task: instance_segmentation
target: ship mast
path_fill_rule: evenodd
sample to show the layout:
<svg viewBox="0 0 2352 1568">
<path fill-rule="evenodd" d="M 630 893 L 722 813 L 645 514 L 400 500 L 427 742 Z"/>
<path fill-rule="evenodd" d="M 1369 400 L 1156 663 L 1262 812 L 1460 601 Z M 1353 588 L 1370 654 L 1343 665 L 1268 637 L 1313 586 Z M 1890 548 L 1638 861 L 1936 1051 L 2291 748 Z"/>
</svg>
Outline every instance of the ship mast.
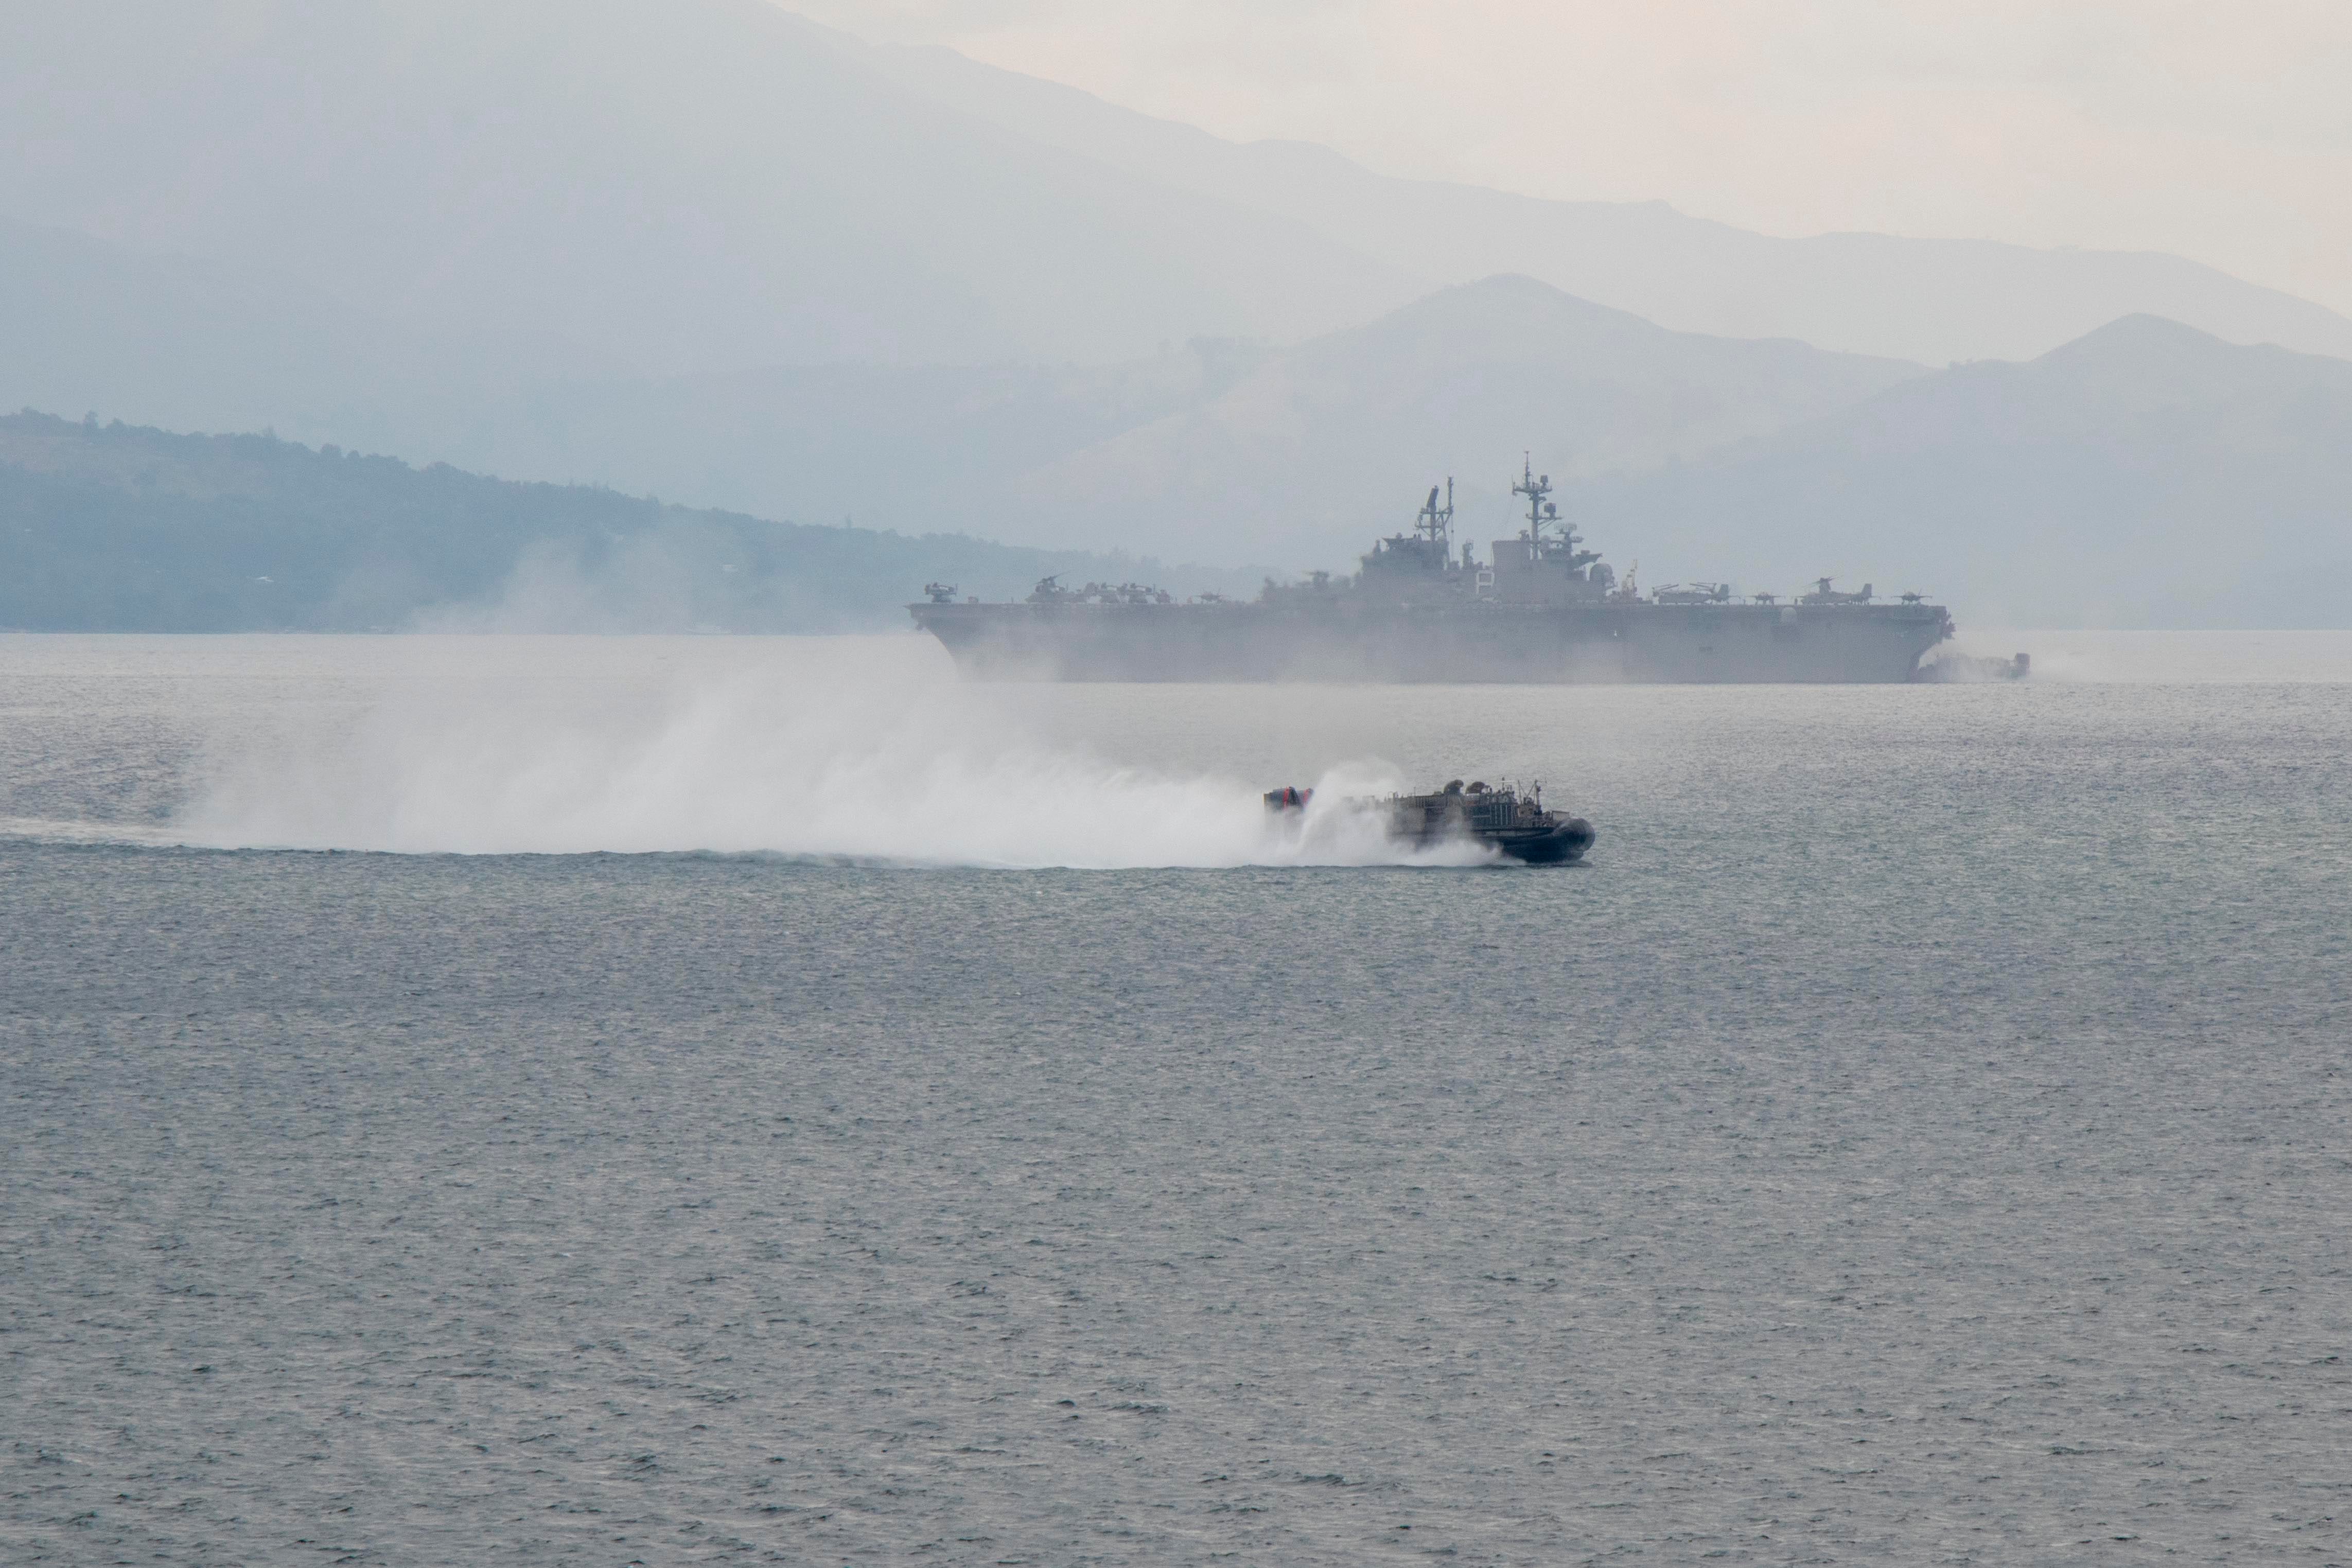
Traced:
<svg viewBox="0 0 2352 1568">
<path fill-rule="evenodd" d="M 1580 538 L 1570 522 L 1560 519 L 1557 505 L 1548 500 L 1552 486 L 1548 475 L 1538 476 L 1532 472 L 1531 454 L 1523 454 L 1523 477 L 1512 486 L 1512 494 L 1527 497 L 1529 508 L 1527 536 L 1537 557 L 1545 558 L 1554 552 L 1573 555 Z M 1555 546 L 1544 538 L 1544 529 L 1548 525 L 1559 527 L 1561 536 Z"/>
<path fill-rule="evenodd" d="M 1439 500 L 1439 487 L 1433 486 L 1425 504 L 1417 515 L 1414 530 L 1416 537 L 1439 546 L 1442 554 L 1450 552 L 1450 530 L 1454 513 L 1453 496 L 1453 480 L 1449 476 L 1444 486 L 1444 501 L 1441 507 Z"/>
<path fill-rule="evenodd" d="M 1528 536 L 1531 542 L 1540 542 L 1545 518 L 1544 510 L 1550 489 L 1549 476 L 1537 476 L 1532 472 L 1530 453 L 1523 453 L 1523 478 L 1512 486 L 1512 495 L 1528 497 L 1529 510 L 1529 528 Z"/>
</svg>

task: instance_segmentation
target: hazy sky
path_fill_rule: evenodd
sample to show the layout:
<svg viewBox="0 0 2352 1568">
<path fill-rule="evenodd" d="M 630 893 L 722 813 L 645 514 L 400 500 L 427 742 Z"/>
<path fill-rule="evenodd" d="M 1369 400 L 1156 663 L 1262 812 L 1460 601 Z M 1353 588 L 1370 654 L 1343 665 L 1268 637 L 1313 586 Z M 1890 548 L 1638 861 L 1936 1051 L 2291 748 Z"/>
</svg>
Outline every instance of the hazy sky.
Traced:
<svg viewBox="0 0 2352 1568">
<path fill-rule="evenodd" d="M 990 63 L 1070 83 L 1121 104 L 1242 139 L 1285 137 L 1324 142 L 1388 172 L 1454 178 L 1544 196 L 1667 200 L 1685 211 L 1782 235 L 1844 229 L 2177 252 L 2352 312 L 2352 0 L 790 0 L 786 7 L 870 38 L 943 43 Z"/>
</svg>

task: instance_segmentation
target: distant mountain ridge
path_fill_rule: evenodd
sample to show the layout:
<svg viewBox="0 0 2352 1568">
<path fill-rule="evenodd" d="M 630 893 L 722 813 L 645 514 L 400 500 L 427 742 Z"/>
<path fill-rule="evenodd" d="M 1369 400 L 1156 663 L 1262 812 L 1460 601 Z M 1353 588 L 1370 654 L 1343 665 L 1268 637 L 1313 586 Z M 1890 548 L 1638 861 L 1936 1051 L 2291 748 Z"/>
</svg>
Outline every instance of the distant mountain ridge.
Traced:
<svg viewBox="0 0 2352 1568">
<path fill-rule="evenodd" d="M 1968 364 L 1906 382 L 1826 416 L 1651 473 L 1595 476 L 1574 486 L 1563 500 L 1603 547 L 1692 572 L 1710 567 L 1752 586 L 1783 590 L 1820 571 L 1874 580 L 1882 591 L 1923 588 L 1966 607 L 1970 619 L 2013 625 L 2330 628 L 2352 625 L 2352 362 L 2262 346 L 2237 346 L 2152 316 L 2125 319 L 2030 362 Z"/>
<path fill-rule="evenodd" d="M 1677 329 L 1726 337 L 1794 337 L 1826 349 L 1923 361 L 2030 357 L 2126 313 L 2156 312 L 2228 338 L 2352 357 L 2352 319 L 2177 258 L 1849 234 L 1775 240 L 1647 204 L 1565 203 L 1376 175 L 1328 150 L 1290 143 L 1235 144 L 943 51 L 872 47 L 757 0 L 0 0 L 0 131 L 17 155 L 0 162 L 0 214 L 130 247 L 275 274 L 440 335 L 571 340 L 631 374 L 661 377 L 845 361 L 905 364 L 1126 361 L 1203 334 L 1294 342 L 1366 321 L 1434 289 L 1514 272 Z"/>
<path fill-rule="evenodd" d="M 1422 292 L 1424 283 L 1279 215 L 1144 181 L 1068 150 L 1043 146 L 896 86 L 822 31 L 759 0 L 0 0 L 0 137 L 23 154 L 0 162 L 0 213 L 130 246 L 285 274 L 371 310 L 446 333 L 569 337 L 649 376 L 845 360 L 903 363 L 1114 360 L 1200 333 L 1296 337 L 1359 320 Z"/>
<path fill-rule="evenodd" d="M 1613 561 L 1675 574 L 1886 576 L 2024 618 L 2173 624 L 2338 615 L 2322 586 L 2344 423 L 2323 352 L 2352 364 L 2352 322 L 2180 260 L 1850 235 L 1774 240 L 1644 204 L 1555 203 L 1373 174 L 1321 148 L 1235 144 L 940 52 L 874 47 L 751 0 L 93 0 L 71 6 L 0 0 L 0 402 L 173 428 L 259 430 L 533 480 L 657 494 L 746 517 L 857 521 L 864 560 L 883 535 L 992 538 L 1029 549 L 957 570 L 1015 591 L 1042 550 L 1125 549 L 1172 559 L 1341 570 L 1450 473 L 1469 539 L 1508 531 L 1507 480 L 1525 454 L 1564 483 Z M 17 467 L 16 499 L 153 542 L 166 501 Z M 2192 517 L 2260 541 L 2262 569 L 2140 567 L 2194 556 Z M 661 613 L 728 622 L 742 604 L 700 585 Z M 385 604 L 460 591 L 457 577 L 391 591 Z M 2000 552 L 1969 565 L 1958 542 L 2000 539 Z"/>
<path fill-rule="evenodd" d="M 992 532 L 1044 543 L 1080 539 L 1114 514 L 1138 539 L 1186 539 L 1211 556 L 1275 559 L 1293 567 L 1350 566 L 1376 535 L 1402 528 L 1431 482 L 1456 477 L 1462 537 L 1483 544 L 1518 527 L 1509 488 L 1527 457 L 1560 476 L 1651 467 L 1843 408 L 1926 372 L 1914 363 L 1824 352 L 1800 342 L 1740 340 L 1676 333 L 1524 277 L 1499 277 L 1443 291 L 1371 322 L 1269 355 L 1225 391 L 1021 475 L 987 514 Z"/>
<path fill-rule="evenodd" d="M 905 629 L 904 604 L 938 578 L 992 598 L 1018 594 L 1048 572 L 1117 581 L 1150 575 L 1187 587 L 1245 591 L 1250 579 L 1114 556 L 1005 548 L 971 538 L 777 523 L 588 487 L 509 483 L 438 465 L 417 469 L 394 457 L 310 448 L 261 435 L 193 435 L 26 413 L 0 417 L 0 630 L 211 632 L 454 630 L 800 632 Z"/>
<path fill-rule="evenodd" d="M 1484 279 L 1285 350 L 1235 339 L 1196 339 L 1141 360 L 1105 366 L 787 366 L 667 379 L 633 378 L 512 339 L 483 357 L 359 312 L 339 318 L 327 298 L 188 259 L 141 257 L 79 237 L 0 222 L 0 250 L 25 286 L 0 295 L 0 323 L 26 352 L 0 358 L 0 405 L 38 405 L 52 384 L 72 389 L 66 406 L 148 423 L 217 428 L 207 408 L 226 403 L 229 428 L 275 425 L 290 438 L 406 453 L 522 479 L 590 482 L 769 517 L 859 521 L 916 533 L 944 528 L 1061 549 L 1113 538 L 1167 557 L 1307 568 L 1351 559 L 1402 497 L 1449 471 L 1462 476 L 1470 508 L 1496 495 L 1521 449 L 1538 448 L 1566 474 L 1659 461 L 1790 423 L 1923 371 L 1916 364 L 1823 353 L 1799 343 L 1736 341 L 1673 333 L 1525 278 Z M 130 401 L 100 396 L 109 379 L 144 389 Z M 186 319 L 151 301 L 190 299 Z"/>
<path fill-rule="evenodd" d="M 304 439 L 463 459 L 487 410 L 526 402 L 539 386 L 605 382 L 625 373 L 625 367 L 566 340 L 511 333 L 449 334 L 365 310 L 292 277 L 180 255 L 144 253 L 68 230 L 0 220 L 0 408 L 47 407 L 169 428 L 254 431 L 274 426 Z"/>
<path fill-rule="evenodd" d="M 1075 553 L 1107 535 L 1149 555 L 1348 570 L 1372 538 L 1402 526 L 1429 483 L 1457 479 L 1458 536 L 1479 546 L 1518 527 L 1507 486 L 1525 451 L 1560 484 L 1562 508 L 1621 570 L 1641 560 L 1647 582 L 1702 577 L 1783 592 L 1819 574 L 1942 595 L 1971 623 L 2328 626 L 2346 623 L 2335 584 L 2352 565 L 2352 362 L 2221 341 L 2156 318 L 2127 318 L 2028 363 L 1982 362 L 1941 371 L 1806 348 L 1673 333 L 1523 278 L 1498 278 L 1434 296 L 1373 323 L 1282 351 L 1210 342 L 1124 367 L 961 370 L 850 366 L 759 372 L 705 382 L 585 384 L 504 407 L 481 441 L 503 466 L 595 479 L 623 491 L 726 495 L 732 517 L 668 528 L 654 580 L 703 584 L 659 608 L 658 623 L 807 629 L 892 623 L 898 602 L 940 571 L 969 591 L 1014 596 L 1050 570 L 1126 578 L 1158 570 Z M 605 491 L 483 482 L 477 525 L 502 544 L 467 568 L 393 594 L 407 611 L 341 609 L 284 624 L 392 625 L 426 601 L 502 604 L 532 526 L 546 528 L 595 576 L 605 548 L 534 508 L 541 490 L 612 504 Z M 63 481 L 0 470 L 15 507 L 46 538 L 100 515 L 118 527 L 191 537 L 186 509 L 135 521 L 140 497 L 41 489 Z M 769 601 L 738 600 L 731 540 L 789 536 L 814 550 L 761 571 Z M 537 623 L 631 625 L 631 615 L 576 583 Z M 955 555 L 888 544 L 877 523 L 910 540 L 938 532 L 1007 541 L 1018 550 Z M 279 539 L 339 526 L 335 506 L 272 512 Z M 1249 591 L 1256 572 L 1189 572 L 1169 586 Z M 685 514 L 621 496 L 641 533 Z M 743 514 L 863 522 L 801 534 Z M 793 577 L 827 582 L 832 600 L 775 598 Z M 7 624 L 33 622 L 21 573 Z M 181 563 L 193 581 L 215 570 L 202 559 Z"/>
<path fill-rule="evenodd" d="M 1441 286 L 1515 272 L 1677 330 L 1733 338 L 1794 338 L 1825 350 L 1925 361 L 2031 358 L 2126 314 L 2158 314 L 2237 343 L 2266 342 L 2352 360 L 2352 319 L 2325 307 L 2168 254 L 2037 248 L 1989 241 L 1845 233 L 1782 239 L 1681 214 L 1665 204 L 1550 201 L 1462 184 L 1378 175 L 1328 148 L 1287 141 L 1234 144 L 1192 127 L 1122 110 L 1076 89 L 998 69 L 938 47 L 859 47 L 877 70 L 917 93 L 1043 144 L 1076 151 L 1140 178 L 1297 220 L 1333 242 Z"/>
</svg>

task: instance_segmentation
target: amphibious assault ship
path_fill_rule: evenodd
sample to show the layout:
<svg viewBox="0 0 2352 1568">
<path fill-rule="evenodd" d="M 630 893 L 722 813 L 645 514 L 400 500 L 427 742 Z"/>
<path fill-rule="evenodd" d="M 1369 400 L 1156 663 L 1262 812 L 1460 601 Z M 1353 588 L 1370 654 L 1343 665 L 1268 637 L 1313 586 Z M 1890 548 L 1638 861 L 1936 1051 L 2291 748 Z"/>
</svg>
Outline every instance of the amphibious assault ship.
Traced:
<svg viewBox="0 0 2352 1568">
<path fill-rule="evenodd" d="M 1179 602 L 1165 591 L 1132 583 L 1067 588 L 1048 577 L 1022 602 L 959 601 L 954 586 L 933 582 L 908 610 L 919 626 L 940 639 L 966 672 L 984 678 L 1132 682 L 1308 680 L 1465 683 L 1863 683 L 1914 680 L 1924 654 L 1954 633 L 1948 611 L 1912 592 L 1882 601 L 1868 583 L 1856 592 L 1837 591 L 1826 577 L 1786 601 L 1769 593 L 1736 597 L 1723 582 L 1670 586 L 1643 595 L 1631 570 L 1622 584 L 1550 500 L 1551 482 L 1527 464 L 1512 492 L 1527 502 L 1526 523 L 1515 538 L 1493 541 L 1488 564 L 1478 565 L 1471 543 L 1454 549 L 1452 482 L 1433 488 L 1409 530 L 1378 540 L 1349 578 L 1317 571 L 1302 583 L 1268 585 L 1255 601 L 1208 596 Z"/>
</svg>

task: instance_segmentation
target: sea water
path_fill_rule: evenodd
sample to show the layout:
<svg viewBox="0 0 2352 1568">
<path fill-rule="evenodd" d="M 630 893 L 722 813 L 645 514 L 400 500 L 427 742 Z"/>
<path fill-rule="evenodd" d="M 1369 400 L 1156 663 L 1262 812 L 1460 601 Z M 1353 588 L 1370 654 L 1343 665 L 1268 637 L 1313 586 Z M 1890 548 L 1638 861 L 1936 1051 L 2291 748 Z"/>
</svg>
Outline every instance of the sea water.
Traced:
<svg viewBox="0 0 2352 1568">
<path fill-rule="evenodd" d="M 2029 683 L 1897 689 L 967 686 L 920 641 L 0 638 L 0 1559 L 11 1563 L 1291 1563 L 2345 1561 L 2352 1552 L 2352 637 L 2041 635 Z M 1268 830 L 1257 793 L 1295 783 L 1331 800 L 1458 777 L 1536 781 L 1601 832 L 1588 865 L 1535 870 Z"/>
</svg>

